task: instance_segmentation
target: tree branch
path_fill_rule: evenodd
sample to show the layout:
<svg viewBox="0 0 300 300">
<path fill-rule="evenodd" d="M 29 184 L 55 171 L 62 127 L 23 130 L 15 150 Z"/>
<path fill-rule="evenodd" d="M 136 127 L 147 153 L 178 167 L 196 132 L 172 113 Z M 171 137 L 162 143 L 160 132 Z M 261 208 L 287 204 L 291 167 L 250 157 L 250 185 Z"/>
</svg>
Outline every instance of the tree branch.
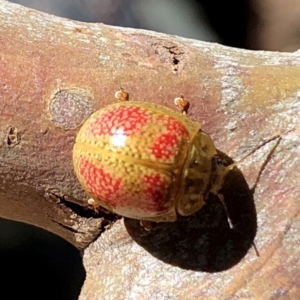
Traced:
<svg viewBox="0 0 300 300">
<path fill-rule="evenodd" d="M 299 295 L 299 249 L 300 224 L 299 220 L 300 178 L 299 144 L 300 102 L 300 53 L 278 53 L 246 51 L 147 31 L 76 22 L 41 13 L 8 2 L 0 1 L 1 45 L 0 118 L 0 216 L 37 225 L 61 236 L 80 249 L 87 247 L 83 255 L 87 276 L 80 299 L 211 299 L 270 298 L 280 294 L 292 299 Z M 115 101 L 113 95 L 120 85 L 130 92 L 131 98 L 159 103 L 173 108 L 173 99 L 181 94 L 192 103 L 188 115 L 199 121 L 204 131 L 208 132 L 220 150 L 237 160 L 276 134 L 280 134 L 282 139 L 271 155 L 267 156 L 276 141 L 268 142 L 240 165 L 242 172 L 235 170 L 228 175 L 222 192 L 236 226 L 233 231 L 227 228 L 225 215 L 219 202 L 212 196 L 207 206 L 190 218 L 181 218 L 173 224 L 159 224 L 150 232 L 143 231 L 136 220 L 116 220 L 113 215 L 96 214 L 87 207 L 87 199 L 74 174 L 71 161 L 74 139 L 83 121 L 94 111 Z M 256 257 L 253 249 L 248 252 L 257 229 L 256 244 L 261 257 Z M 254 195 L 247 184 L 251 187 L 261 173 Z M 90 244 L 99 235 L 98 240 Z"/>
</svg>

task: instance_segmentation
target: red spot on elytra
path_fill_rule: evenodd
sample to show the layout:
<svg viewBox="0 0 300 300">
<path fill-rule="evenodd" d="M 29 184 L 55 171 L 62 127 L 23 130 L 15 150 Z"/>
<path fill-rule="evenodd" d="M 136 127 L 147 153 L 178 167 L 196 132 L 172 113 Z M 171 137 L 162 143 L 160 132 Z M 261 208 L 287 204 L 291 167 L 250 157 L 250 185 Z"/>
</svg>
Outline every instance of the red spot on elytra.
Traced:
<svg viewBox="0 0 300 300">
<path fill-rule="evenodd" d="M 96 118 L 89 126 L 90 134 L 95 137 L 108 134 L 108 135 L 112 135 L 118 130 L 123 130 L 123 134 L 127 136 L 131 136 L 139 133 L 144 126 L 151 121 L 151 116 L 146 110 L 139 107 L 122 106 L 120 107 L 116 107 L 96 117 Z"/>
<path fill-rule="evenodd" d="M 144 194 L 144 198 L 147 199 L 147 203 L 146 208 L 148 212 L 156 212 L 165 211 L 166 207 L 164 205 L 166 201 L 165 197 L 166 193 L 166 189 L 168 189 L 168 184 L 160 174 L 151 174 L 149 175 L 145 175 L 142 180 L 142 182 L 144 186 L 143 192 Z"/>
<path fill-rule="evenodd" d="M 174 159 L 177 154 L 181 149 L 179 149 L 182 138 L 188 138 L 189 134 L 187 129 L 185 127 L 180 121 L 170 117 L 166 116 L 160 118 L 165 124 L 167 132 L 161 134 L 154 142 L 152 146 L 152 154 L 157 158 L 161 160 L 170 160 Z"/>
<path fill-rule="evenodd" d="M 179 136 L 188 136 L 188 131 L 181 121 L 173 118 L 171 117 L 164 117 L 165 120 L 166 118 L 166 124 L 167 128 L 170 132 L 174 132 L 175 133 Z"/>
<path fill-rule="evenodd" d="M 161 134 L 156 140 L 152 147 L 152 152 L 155 156 L 156 158 L 161 159 L 168 159 L 175 156 L 177 151 L 179 141 L 178 137 L 174 134 L 168 133 L 164 134 Z"/>
<path fill-rule="evenodd" d="M 108 203 L 109 205 L 114 206 L 118 204 L 120 198 L 116 197 L 120 188 L 121 178 L 117 178 L 106 172 L 102 169 L 98 167 L 93 164 L 87 159 L 80 155 L 79 160 L 79 171 L 87 187 L 92 193 L 95 197 L 100 199 Z"/>
</svg>

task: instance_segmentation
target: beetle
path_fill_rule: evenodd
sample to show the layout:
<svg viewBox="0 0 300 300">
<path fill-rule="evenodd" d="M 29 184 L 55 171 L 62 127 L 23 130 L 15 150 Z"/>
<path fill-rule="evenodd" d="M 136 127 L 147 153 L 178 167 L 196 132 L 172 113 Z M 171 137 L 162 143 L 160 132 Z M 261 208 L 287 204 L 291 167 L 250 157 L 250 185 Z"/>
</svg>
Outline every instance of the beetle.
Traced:
<svg viewBox="0 0 300 300">
<path fill-rule="evenodd" d="M 73 163 L 75 172 L 83 188 L 92 198 L 89 203 L 99 205 L 119 215 L 144 221 L 159 222 L 172 222 L 176 220 L 178 215 L 189 216 L 201 209 L 206 202 L 210 193 L 217 195 L 225 209 L 229 226 L 233 227 L 221 190 L 228 168 L 218 154 L 217 150 L 208 134 L 202 131 L 199 123 L 186 116 L 189 102 L 182 97 L 175 98 L 174 102 L 181 112 L 175 111 L 164 106 L 148 102 L 134 101 L 129 101 L 129 95 L 122 87 L 115 95 L 121 102 L 104 107 L 91 115 L 82 126 L 77 135 L 73 150 Z"/>
</svg>

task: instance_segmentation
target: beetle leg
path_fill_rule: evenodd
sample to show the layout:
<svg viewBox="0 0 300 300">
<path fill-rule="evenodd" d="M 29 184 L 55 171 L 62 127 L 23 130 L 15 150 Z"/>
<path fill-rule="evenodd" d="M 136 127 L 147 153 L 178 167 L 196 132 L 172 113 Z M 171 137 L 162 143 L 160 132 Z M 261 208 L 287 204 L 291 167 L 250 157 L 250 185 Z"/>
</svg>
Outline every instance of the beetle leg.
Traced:
<svg viewBox="0 0 300 300">
<path fill-rule="evenodd" d="M 234 226 L 230 217 L 228 211 L 226 204 L 224 200 L 224 198 L 222 194 L 218 193 L 217 195 L 219 199 L 222 204 L 225 211 L 227 217 L 227 221 L 231 230 L 232 228 L 233 230 Z"/>
<path fill-rule="evenodd" d="M 174 99 L 174 103 L 181 112 L 182 114 L 186 115 L 188 111 L 190 105 L 189 101 L 185 100 L 183 95 L 181 95 L 181 96 Z"/>
<path fill-rule="evenodd" d="M 149 231 L 152 229 L 152 222 L 150 221 L 144 220 L 140 220 L 140 224 L 142 228 L 143 227 L 144 230 Z"/>
<path fill-rule="evenodd" d="M 259 252 L 254 242 L 252 242 L 252 245 L 254 249 L 257 256 L 257 257 L 261 257 L 260 256 Z"/>
<path fill-rule="evenodd" d="M 118 90 L 115 94 L 115 98 L 122 102 L 125 102 L 129 100 L 129 94 L 124 88 L 120 87 L 119 92 Z"/>
<path fill-rule="evenodd" d="M 90 198 L 89 200 L 88 198 L 87 204 L 88 202 L 88 207 L 94 210 L 95 213 L 99 213 L 99 209 L 100 205 L 97 201 L 92 198 Z"/>
</svg>

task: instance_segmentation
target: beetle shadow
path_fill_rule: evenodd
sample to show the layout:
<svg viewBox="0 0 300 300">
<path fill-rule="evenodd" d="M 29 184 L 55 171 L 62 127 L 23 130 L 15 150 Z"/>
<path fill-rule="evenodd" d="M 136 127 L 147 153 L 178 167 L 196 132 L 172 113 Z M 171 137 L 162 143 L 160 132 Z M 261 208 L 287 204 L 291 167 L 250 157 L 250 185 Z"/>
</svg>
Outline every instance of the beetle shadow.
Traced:
<svg viewBox="0 0 300 300">
<path fill-rule="evenodd" d="M 211 194 L 205 206 L 193 215 L 188 217 L 179 216 L 177 221 L 172 223 L 152 223 L 153 227 L 150 231 L 146 231 L 140 224 L 139 220 L 125 218 L 124 223 L 128 232 L 134 241 L 156 258 L 174 266 L 189 270 L 211 272 L 216 272 L 223 271 L 232 267 L 238 263 L 246 254 L 252 245 L 256 234 L 257 226 L 256 210 L 253 198 L 253 193 L 250 189 L 242 173 L 238 168 L 234 168 L 226 175 L 223 187 L 220 192 L 223 196 L 234 228 L 230 229 L 223 206 L 217 196 Z"/>
</svg>

